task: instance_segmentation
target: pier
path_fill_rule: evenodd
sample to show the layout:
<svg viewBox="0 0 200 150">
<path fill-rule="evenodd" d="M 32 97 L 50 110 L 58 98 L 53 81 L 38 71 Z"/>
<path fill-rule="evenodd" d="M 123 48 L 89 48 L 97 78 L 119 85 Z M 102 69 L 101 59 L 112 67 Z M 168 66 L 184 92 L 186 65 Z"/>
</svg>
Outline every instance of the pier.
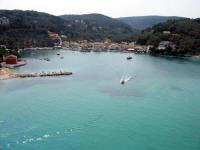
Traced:
<svg viewBox="0 0 200 150">
<path fill-rule="evenodd" d="M 63 72 L 59 71 L 61 72 L 56 72 L 44 73 L 40 73 L 26 74 L 16 74 L 15 77 L 18 78 L 27 78 L 40 77 L 44 77 L 59 76 L 72 75 L 72 72 Z"/>
</svg>

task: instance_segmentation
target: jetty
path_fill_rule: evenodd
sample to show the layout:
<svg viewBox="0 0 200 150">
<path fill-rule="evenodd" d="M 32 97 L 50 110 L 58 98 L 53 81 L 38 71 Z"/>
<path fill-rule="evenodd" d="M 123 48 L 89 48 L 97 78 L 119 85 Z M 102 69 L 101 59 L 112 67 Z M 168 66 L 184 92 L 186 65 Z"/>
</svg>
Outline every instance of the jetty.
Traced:
<svg viewBox="0 0 200 150">
<path fill-rule="evenodd" d="M 72 75 L 72 72 L 65 72 L 59 71 L 61 72 L 54 72 L 46 73 L 42 72 L 44 73 L 39 73 L 25 74 L 15 74 L 15 77 L 18 78 L 27 78 L 40 77 L 44 77 L 59 76 Z"/>
</svg>

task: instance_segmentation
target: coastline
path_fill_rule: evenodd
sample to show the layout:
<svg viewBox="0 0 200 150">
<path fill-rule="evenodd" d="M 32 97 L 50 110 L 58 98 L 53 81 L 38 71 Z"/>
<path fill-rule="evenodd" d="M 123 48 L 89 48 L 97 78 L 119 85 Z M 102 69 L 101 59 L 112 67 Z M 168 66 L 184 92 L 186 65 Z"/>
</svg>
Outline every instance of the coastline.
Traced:
<svg viewBox="0 0 200 150">
<path fill-rule="evenodd" d="M 21 60 L 15 65 L 6 65 L 5 62 L 1 62 L 2 68 L 0 68 L 0 80 L 8 80 L 16 78 L 33 77 L 37 77 L 52 76 L 63 75 L 62 73 L 58 73 L 58 75 L 56 72 L 48 73 L 40 73 L 21 75 L 13 74 L 11 70 L 10 69 L 17 67 L 19 67 L 27 64 L 27 61 L 25 60 Z M 200 55 L 188 56 L 189 55 L 182 56 L 164 55 L 153 55 L 149 53 L 145 53 L 147 54 L 158 57 L 173 58 L 179 58 L 186 59 L 190 58 L 193 59 L 200 60 Z M 109 50 L 105 51 L 97 51 L 100 52 L 118 52 L 129 53 L 133 53 L 138 54 L 134 52 L 136 51 L 120 50 Z M 96 51 L 87 51 L 76 49 L 67 49 L 63 48 L 64 50 L 68 50 L 82 52 L 98 52 Z M 47 49 L 39 48 L 31 48 L 27 49 L 24 50 L 45 50 Z M 65 72 L 64 75 L 68 75 L 72 72 Z M 139 54 L 141 54 L 140 52 Z"/>
<path fill-rule="evenodd" d="M 200 57 L 200 55 L 189 55 L 191 56 L 185 55 L 179 55 L 181 56 L 175 55 L 164 55 L 158 54 L 154 54 L 146 53 L 152 56 L 161 57 L 175 58 L 194 58 L 199 59 Z"/>
<path fill-rule="evenodd" d="M 7 68 L 0 68 L 0 80 L 7 80 L 15 78 L 15 75 Z"/>
<path fill-rule="evenodd" d="M 28 48 L 24 48 L 24 51 L 31 50 L 57 50 L 55 49 L 60 50 L 58 49 L 73 51 L 82 52 L 86 53 L 87 52 L 119 52 L 126 53 L 143 54 L 148 54 L 154 56 L 163 57 L 186 58 L 200 58 L 200 54 L 198 55 L 169 55 L 155 54 L 151 54 L 149 50 L 148 51 L 147 46 L 138 45 L 135 47 L 140 47 L 139 49 L 134 47 L 133 49 L 130 49 L 126 47 L 127 48 L 121 47 L 119 47 L 116 49 L 95 48 L 91 48 L 89 49 L 84 47 L 78 46 L 80 47 L 63 47 L 59 48 L 49 47 L 36 47 Z M 23 51 L 22 49 L 21 51 Z"/>
</svg>

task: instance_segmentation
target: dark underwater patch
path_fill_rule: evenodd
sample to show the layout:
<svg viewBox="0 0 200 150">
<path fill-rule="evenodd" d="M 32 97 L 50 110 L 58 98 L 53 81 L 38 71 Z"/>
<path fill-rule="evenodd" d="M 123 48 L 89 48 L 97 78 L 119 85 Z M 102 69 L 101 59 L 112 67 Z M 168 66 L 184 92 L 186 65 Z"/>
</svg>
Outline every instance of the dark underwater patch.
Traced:
<svg viewBox="0 0 200 150">
<path fill-rule="evenodd" d="M 98 91 L 102 93 L 108 94 L 112 96 L 130 96 L 139 97 L 143 97 L 146 95 L 141 91 L 140 90 L 133 88 L 135 89 L 129 89 L 122 87 L 124 86 L 120 87 L 112 87 L 107 86 L 103 87 L 98 87 L 97 90 Z"/>
<path fill-rule="evenodd" d="M 34 79 L 30 79 L 32 80 L 26 79 L 18 79 L 15 81 L 9 82 L 5 84 L 7 84 L 5 90 L 5 92 L 9 94 L 10 93 L 16 91 L 21 90 L 32 87 L 32 86 L 46 84 L 53 84 L 51 85 L 59 84 L 63 84 L 63 80 L 62 79 L 60 80 L 56 79 L 58 80 L 54 79 L 45 79 L 47 80 L 38 78 L 36 80 L 36 78 Z"/>
<path fill-rule="evenodd" d="M 184 89 L 180 87 L 177 86 L 174 86 L 170 87 L 171 90 L 176 91 L 184 91 Z"/>
</svg>

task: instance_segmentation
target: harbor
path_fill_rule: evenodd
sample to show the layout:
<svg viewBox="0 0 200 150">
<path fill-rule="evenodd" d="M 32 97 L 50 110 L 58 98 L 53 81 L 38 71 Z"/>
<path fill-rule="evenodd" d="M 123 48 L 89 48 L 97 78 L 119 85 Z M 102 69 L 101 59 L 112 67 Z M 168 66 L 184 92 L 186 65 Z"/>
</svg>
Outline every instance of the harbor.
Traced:
<svg viewBox="0 0 200 150">
<path fill-rule="evenodd" d="M 6 67 L 2 73 L 6 74 L 12 71 L 13 75 L 20 75 L 22 76 L 9 80 L 0 81 L 0 137 L 0 149 L 4 150 L 18 150 L 37 149 L 35 145 L 42 149 L 54 150 L 55 149 L 71 149 L 75 150 L 82 149 L 96 150 L 104 149 L 115 150 L 128 149 L 126 150 L 138 149 L 145 150 L 153 145 L 157 145 L 151 149 L 159 150 L 164 147 L 169 146 L 168 150 L 172 149 L 191 150 L 198 150 L 189 145 L 199 146 L 200 133 L 193 135 L 199 131 L 200 95 L 198 86 L 200 82 L 199 60 L 190 61 L 191 58 L 185 59 L 172 59 L 126 53 L 109 53 L 105 52 L 99 53 L 88 53 L 60 50 L 31 50 L 22 52 L 22 59 L 27 60 L 27 65 L 8 70 Z M 69 76 L 62 75 L 63 72 L 72 72 L 73 74 Z M 41 61 L 40 58 L 47 58 L 51 61 Z M 133 57 L 133 60 L 127 60 L 126 57 Z M 126 84 L 119 84 L 120 79 Z M 175 143 L 179 148 L 174 148 Z M 185 141 L 184 145 L 179 141 Z M 124 147 L 127 143 L 130 147 Z M 137 139 L 135 142 L 130 139 Z M 60 59 L 61 55 L 65 59 Z"/>
</svg>

